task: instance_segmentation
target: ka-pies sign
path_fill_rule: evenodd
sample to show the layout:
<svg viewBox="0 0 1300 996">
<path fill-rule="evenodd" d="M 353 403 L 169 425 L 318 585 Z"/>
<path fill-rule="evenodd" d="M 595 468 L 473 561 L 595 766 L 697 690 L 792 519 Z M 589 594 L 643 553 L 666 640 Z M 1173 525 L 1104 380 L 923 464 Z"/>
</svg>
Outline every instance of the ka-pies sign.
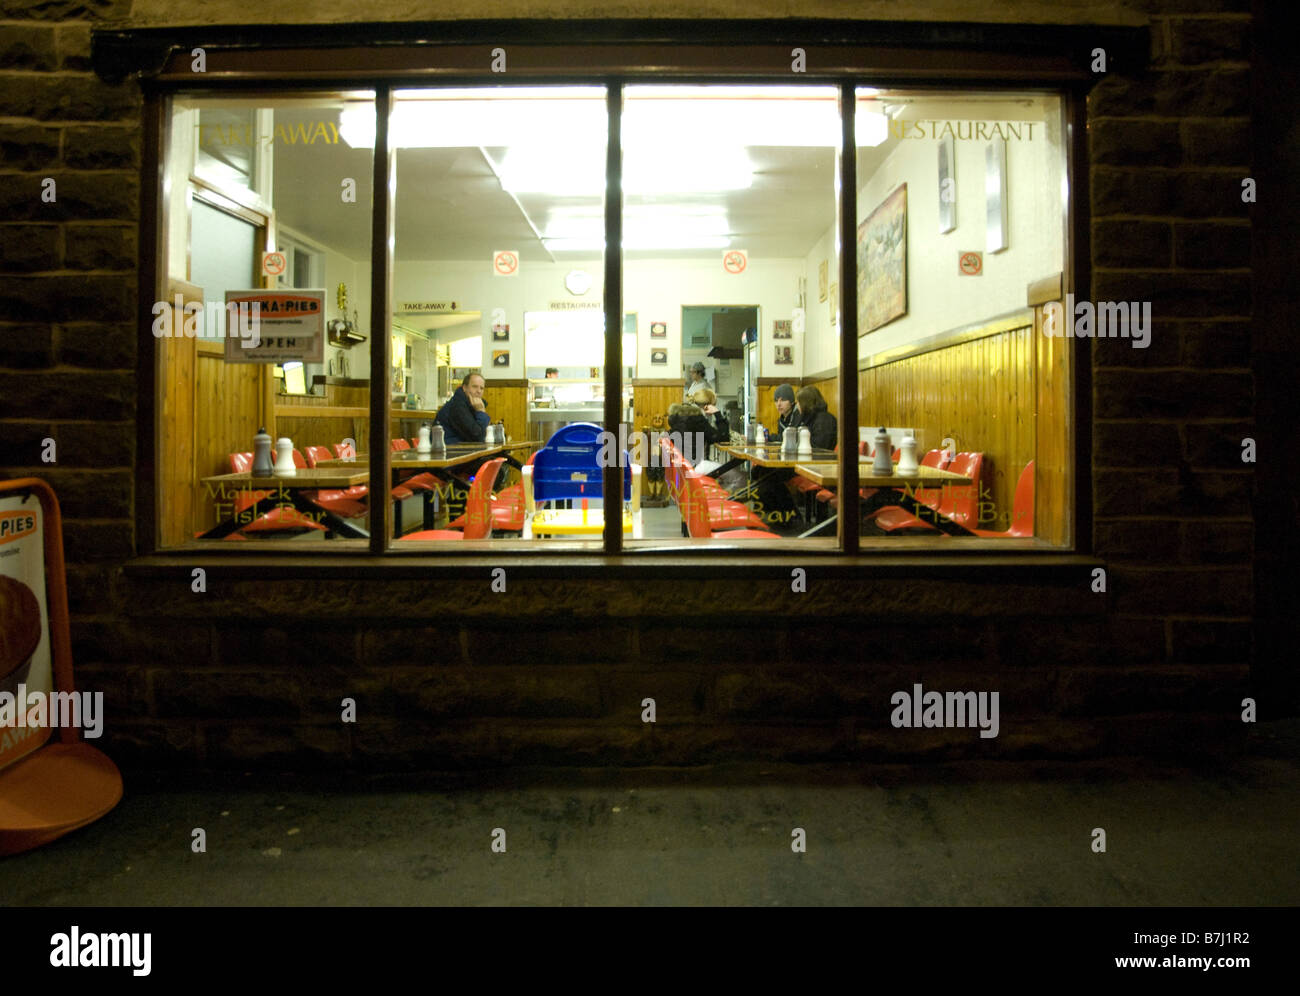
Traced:
<svg viewBox="0 0 1300 996">
<path fill-rule="evenodd" d="M 225 361 L 229 363 L 282 363 L 292 361 L 322 363 L 324 358 L 324 327 L 325 289 L 269 291 L 253 289 L 226 291 L 227 315 L 239 314 L 239 335 L 227 328 L 225 340 Z M 257 328 L 242 328 L 246 321 Z M 230 308 L 236 304 L 237 312 Z"/>
<path fill-rule="evenodd" d="M 493 255 L 493 274 L 497 276 L 514 276 L 518 274 L 519 256 L 517 251 L 496 251 Z"/>
</svg>

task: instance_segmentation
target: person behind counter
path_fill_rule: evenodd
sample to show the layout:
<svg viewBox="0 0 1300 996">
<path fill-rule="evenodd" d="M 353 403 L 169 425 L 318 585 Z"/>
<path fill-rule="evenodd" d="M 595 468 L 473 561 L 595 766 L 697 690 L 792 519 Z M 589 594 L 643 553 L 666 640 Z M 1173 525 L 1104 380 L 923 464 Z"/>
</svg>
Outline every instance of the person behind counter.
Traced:
<svg viewBox="0 0 1300 996">
<path fill-rule="evenodd" d="M 700 389 L 713 390 L 712 385 L 707 379 L 705 365 L 697 360 L 690 368 L 690 378 L 684 387 L 684 401 L 689 402 L 692 396 Z"/>
</svg>

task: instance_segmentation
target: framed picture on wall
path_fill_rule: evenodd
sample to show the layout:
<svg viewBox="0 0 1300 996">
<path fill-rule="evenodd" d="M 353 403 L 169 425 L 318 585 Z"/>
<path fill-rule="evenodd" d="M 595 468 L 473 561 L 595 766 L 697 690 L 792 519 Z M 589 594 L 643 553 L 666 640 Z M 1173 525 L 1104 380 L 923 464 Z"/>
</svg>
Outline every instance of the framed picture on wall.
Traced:
<svg viewBox="0 0 1300 996">
<path fill-rule="evenodd" d="M 939 233 L 943 234 L 952 231 L 955 227 L 955 145 L 953 136 L 949 133 L 938 142 L 939 218 Z"/>
<path fill-rule="evenodd" d="M 492 327 L 492 340 L 495 342 L 508 342 L 510 337 L 510 328 L 508 324 L 494 324 Z"/>
<path fill-rule="evenodd" d="M 650 328 L 650 334 L 651 338 L 665 339 L 667 336 L 667 324 L 664 322 L 652 322 Z"/>
<path fill-rule="evenodd" d="M 650 363 L 653 365 L 667 365 L 668 361 L 668 351 L 665 349 L 652 349 L 650 353 Z"/>
<path fill-rule="evenodd" d="M 1005 139 L 998 138 L 985 147 L 986 177 L 986 251 L 990 253 L 1000 252 L 1008 247 L 1007 228 L 1007 189 Z"/>
<path fill-rule="evenodd" d="M 507 350 L 494 350 L 492 353 L 492 363 L 493 367 L 505 367 L 510 365 L 510 352 Z"/>
<path fill-rule="evenodd" d="M 824 260 L 820 262 L 818 271 L 819 287 L 819 302 L 824 302 L 827 300 L 828 288 L 828 261 Z"/>
<path fill-rule="evenodd" d="M 858 228 L 857 247 L 858 311 L 859 334 L 870 332 L 907 313 L 907 269 L 906 184 L 901 184 L 871 214 Z"/>
<path fill-rule="evenodd" d="M 778 345 L 774 347 L 775 351 L 774 363 L 777 365 L 793 365 L 792 346 L 784 346 Z"/>
<path fill-rule="evenodd" d="M 829 312 L 830 324 L 835 327 L 838 323 L 838 309 L 839 303 L 838 282 L 830 284 L 829 299 Z"/>
<path fill-rule="evenodd" d="M 792 320 L 774 320 L 773 338 L 777 340 L 788 339 L 792 339 Z"/>
</svg>

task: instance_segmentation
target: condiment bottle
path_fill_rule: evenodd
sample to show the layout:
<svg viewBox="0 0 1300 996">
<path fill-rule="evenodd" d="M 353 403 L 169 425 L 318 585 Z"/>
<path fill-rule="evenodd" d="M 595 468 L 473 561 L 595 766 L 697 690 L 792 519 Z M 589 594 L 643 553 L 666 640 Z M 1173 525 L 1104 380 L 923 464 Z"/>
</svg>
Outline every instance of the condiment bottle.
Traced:
<svg viewBox="0 0 1300 996">
<path fill-rule="evenodd" d="M 253 440 L 254 444 L 254 451 L 252 467 L 252 476 L 261 477 L 271 476 L 273 472 L 272 447 L 272 440 L 264 427 L 260 427 Z"/>
<path fill-rule="evenodd" d="M 809 427 L 799 427 L 798 434 L 799 441 L 798 446 L 798 456 L 801 458 L 808 458 L 812 456 L 812 450 L 811 433 Z"/>
<path fill-rule="evenodd" d="M 900 452 L 897 471 L 900 476 L 916 476 L 920 473 L 916 457 L 916 440 L 912 434 L 904 436 L 900 444 Z"/>
<path fill-rule="evenodd" d="M 280 437 L 276 443 L 276 460 L 273 470 L 273 475 L 279 477 L 296 476 L 297 469 L 293 457 L 293 444 L 291 439 L 287 437 Z"/>
<path fill-rule="evenodd" d="M 430 426 L 426 423 L 420 427 L 418 436 L 417 451 L 422 456 L 431 452 L 430 435 Z"/>
<path fill-rule="evenodd" d="M 798 429 L 791 425 L 784 430 L 783 434 L 782 453 L 793 453 L 801 449 L 801 435 Z"/>
<path fill-rule="evenodd" d="M 430 434 L 429 439 L 431 451 L 445 451 L 445 431 L 441 425 L 435 424 L 430 427 Z"/>
<path fill-rule="evenodd" d="M 880 428 L 874 439 L 875 451 L 872 469 L 873 476 L 889 476 L 893 474 L 892 451 L 891 440 L 884 426 Z"/>
</svg>

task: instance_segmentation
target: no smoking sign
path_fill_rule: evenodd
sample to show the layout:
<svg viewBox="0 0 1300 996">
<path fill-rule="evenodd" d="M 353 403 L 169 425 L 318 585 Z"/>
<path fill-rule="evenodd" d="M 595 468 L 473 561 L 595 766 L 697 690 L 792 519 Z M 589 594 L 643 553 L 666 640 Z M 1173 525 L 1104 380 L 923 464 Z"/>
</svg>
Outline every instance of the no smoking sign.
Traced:
<svg viewBox="0 0 1300 996">
<path fill-rule="evenodd" d="M 287 267 L 287 259 L 285 254 L 280 252 L 268 252 L 263 255 L 262 265 L 263 273 L 268 276 L 275 277 L 284 273 Z"/>
<path fill-rule="evenodd" d="M 961 251 L 959 254 L 959 273 L 962 275 L 982 275 L 982 253 L 977 251 Z"/>
<path fill-rule="evenodd" d="M 743 273 L 747 266 L 747 252 L 743 250 L 730 250 L 723 253 L 723 266 L 727 273 L 734 274 L 738 274 Z"/>
<path fill-rule="evenodd" d="M 518 274 L 519 259 L 518 251 L 496 251 L 493 255 L 493 274 L 499 276 L 513 276 Z"/>
</svg>

